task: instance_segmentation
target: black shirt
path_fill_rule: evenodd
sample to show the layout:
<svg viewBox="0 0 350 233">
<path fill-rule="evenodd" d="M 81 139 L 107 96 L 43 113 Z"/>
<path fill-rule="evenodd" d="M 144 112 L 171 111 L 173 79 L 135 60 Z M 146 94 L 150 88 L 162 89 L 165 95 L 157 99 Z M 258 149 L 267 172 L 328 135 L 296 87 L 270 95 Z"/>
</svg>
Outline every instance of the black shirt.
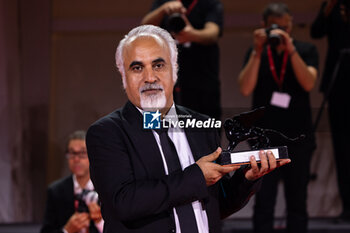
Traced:
<svg viewBox="0 0 350 233">
<path fill-rule="evenodd" d="M 327 18 L 324 14 L 324 10 L 328 2 L 324 2 L 322 5 L 318 15 L 311 27 L 311 34 L 312 38 L 320 38 L 327 35 L 328 43 L 328 48 L 323 76 L 320 88 L 322 92 L 325 92 L 329 86 L 331 77 L 332 77 L 335 66 L 338 61 L 340 51 L 345 48 L 350 48 L 350 18 L 346 22 L 341 15 L 340 10 L 340 5 L 339 0 L 332 10 L 332 11 Z"/>
<path fill-rule="evenodd" d="M 279 88 L 272 75 L 269 65 L 266 47 L 264 49 L 261 56 L 261 62 L 258 75 L 258 80 L 253 95 L 253 108 L 265 106 L 266 110 L 264 116 L 258 121 L 256 125 L 263 128 L 274 129 L 280 131 L 290 137 L 296 137 L 302 134 L 309 134 L 313 139 L 312 132 L 312 120 L 309 93 L 304 90 L 298 82 L 294 73 L 290 59 L 287 62 L 286 71 L 281 91 Z M 315 46 L 311 44 L 294 40 L 293 43 L 297 51 L 307 66 L 312 66 L 318 69 L 318 54 Z M 270 105 L 272 94 L 276 91 L 287 93 L 292 97 L 288 108 L 286 109 Z M 279 55 L 272 49 L 272 53 L 277 74 L 279 77 L 283 59 L 283 53 Z M 252 49 L 252 48 L 246 53 L 245 64 L 248 62 Z"/>
<path fill-rule="evenodd" d="M 181 89 L 201 89 L 207 91 L 212 91 L 219 92 L 220 83 L 219 82 L 219 48 L 217 43 L 209 45 L 203 45 L 192 42 L 189 48 L 182 45 L 178 45 L 179 55 L 178 59 L 179 67 L 178 84 Z M 220 27 L 220 35 L 222 34 L 223 18 L 223 7 L 219 0 L 198 0 L 197 4 L 193 7 L 191 12 L 187 17 L 190 22 L 195 29 L 203 29 L 206 22 L 214 22 Z M 156 0 L 153 4 L 151 10 L 154 10 L 170 0 Z M 183 0 L 182 3 L 187 8 L 193 1 L 191 0 Z M 160 26 L 163 28 L 167 29 L 167 25 L 166 22 L 168 17 L 165 17 Z"/>
</svg>

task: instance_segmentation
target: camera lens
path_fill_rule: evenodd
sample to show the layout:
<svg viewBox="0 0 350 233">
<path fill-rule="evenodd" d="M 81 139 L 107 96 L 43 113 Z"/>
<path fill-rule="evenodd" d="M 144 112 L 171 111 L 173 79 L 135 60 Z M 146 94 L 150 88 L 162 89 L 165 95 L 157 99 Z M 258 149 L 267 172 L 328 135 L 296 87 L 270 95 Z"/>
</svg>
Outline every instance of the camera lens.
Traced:
<svg viewBox="0 0 350 233">
<path fill-rule="evenodd" d="M 177 13 L 173 13 L 168 17 L 167 24 L 168 31 L 172 32 L 177 33 L 183 30 L 183 29 L 186 25 L 186 24 L 181 14 Z"/>
<path fill-rule="evenodd" d="M 270 34 L 268 38 L 268 43 L 273 47 L 274 47 L 278 46 L 281 42 L 281 36 L 277 34 Z"/>
<path fill-rule="evenodd" d="M 282 41 L 282 39 L 280 35 L 278 34 L 271 34 L 271 31 L 275 29 L 280 29 L 284 30 L 276 24 L 272 24 L 269 28 L 266 29 L 267 38 L 267 42 L 271 47 L 275 47 L 279 45 Z"/>
</svg>

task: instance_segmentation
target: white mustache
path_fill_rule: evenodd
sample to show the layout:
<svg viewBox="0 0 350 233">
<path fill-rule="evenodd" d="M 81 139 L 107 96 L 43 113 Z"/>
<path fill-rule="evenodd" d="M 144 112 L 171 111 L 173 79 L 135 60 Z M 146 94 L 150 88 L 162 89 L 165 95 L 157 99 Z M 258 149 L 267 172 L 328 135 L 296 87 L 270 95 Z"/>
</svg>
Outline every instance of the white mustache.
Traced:
<svg viewBox="0 0 350 233">
<path fill-rule="evenodd" d="M 139 92 L 142 93 L 145 91 L 153 89 L 158 89 L 162 91 L 164 90 L 162 85 L 153 83 L 151 84 L 152 83 L 148 83 L 143 86 L 141 87 L 140 88 Z"/>
</svg>

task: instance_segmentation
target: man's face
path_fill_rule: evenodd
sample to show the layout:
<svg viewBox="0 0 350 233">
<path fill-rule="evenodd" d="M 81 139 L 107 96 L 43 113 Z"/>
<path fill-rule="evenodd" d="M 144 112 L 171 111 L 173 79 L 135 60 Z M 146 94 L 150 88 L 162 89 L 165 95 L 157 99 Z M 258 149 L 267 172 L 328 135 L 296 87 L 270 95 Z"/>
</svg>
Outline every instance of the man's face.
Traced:
<svg viewBox="0 0 350 233">
<path fill-rule="evenodd" d="M 74 174 L 78 177 L 83 177 L 89 175 L 89 163 L 85 141 L 86 140 L 74 139 L 69 141 L 68 148 L 67 156 L 68 164 L 69 168 L 73 174 Z"/>
<path fill-rule="evenodd" d="M 125 45 L 123 52 L 125 75 L 125 89 L 129 100 L 136 106 L 142 109 L 162 109 L 171 107 L 173 100 L 173 91 L 174 83 L 172 75 L 173 74 L 169 49 L 166 43 L 162 40 L 147 36 L 143 36 L 136 39 Z"/>
<path fill-rule="evenodd" d="M 288 14 L 284 14 L 283 16 L 279 17 L 274 16 L 270 16 L 268 17 L 266 22 L 264 26 L 267 28 L 269 28 L 272 24 L 276 24 L 289 34 L 291 33 L 292 29 L 292 17 Z"/>
</svg>

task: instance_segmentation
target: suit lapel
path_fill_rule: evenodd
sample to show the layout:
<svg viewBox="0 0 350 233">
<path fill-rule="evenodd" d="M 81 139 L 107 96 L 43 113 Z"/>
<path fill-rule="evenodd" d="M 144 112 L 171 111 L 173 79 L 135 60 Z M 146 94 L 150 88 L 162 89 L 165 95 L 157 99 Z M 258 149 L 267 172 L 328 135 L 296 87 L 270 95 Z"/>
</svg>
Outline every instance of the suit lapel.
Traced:
<svg viewBox="0 0 350 233">
<path fill-rule="evenodd" d="M 143 116 L 135 106 L 129 101 L 124 107 L 122 113 L 123 117 L 126 122 L 125 127 L 125 131 L 130 138 L 138 157 L 143 163 L 150 177 L 159 177 L 165 175 L 164 167 L 158 145 L 151 130 L 143 129 Z M 196 162 L 200 158 L 208 153 L 208 151 L 204 149 L 208 147 L 203 145 L 206 136 L 205 132 L 202 132 L 186 128 L 184 130 L 194 158 Z M 191 115 L 182 108 L 176 106 L 176 110 L 178 115 Z"/>
<path fill-rule="evenodd" d="M 204 154 L 202 154 L 202 148 L 201 144 L 203 144 L 203 133 L 191 130 L 190 128 L 186 128 L 184 129 L 186 137 L 190 146 L 191 151 L 195 161 L 196 161 L 201 158 Z M 176 110 L 178 115 L 190 115 L 192 114 L 190 114 L 177 106 L 176 105 Z M 192 115 L 191 119 L 194 117 Z"/>
<path fill-rule="evenodd" d="M 74 204 L 74 198 L 73 179 L 72 175 L 71 175 L 67 177 L 67 178 L 64 182 L 62 197 L 64 198 L 64 203 L 62 204 L 66 206 L 66 211 L 68 211 L 68 213 L 74 213 L 75 209 Z"/>
<path fill-rule="evenodd" d="M 204 154 L 200 154 L 201 150 L 200 145 L 200 134 L 192 135 L 196 132 L 192 132 L 190 129 L 186 128 L 185 131 L 186 136 L 191 149 L 192 153 L 193 156 L 195 161 L 196 161 L 202 157 L 203 155 Z"/>
<path fill-rule="evenodd" d="M 130 138 L 138 157 L 143 163 L 150 177 L 160 177 L 165 175 L 164 167 L 158 145 L 151 130 L 143 129 L 143 119 L 142 114 L 138 110 L 132 103 L 128 101 L 124 108 L 122 113 L 126 120 L 127 124 L 125 128 L 127 133 Z"/>
</svg>

